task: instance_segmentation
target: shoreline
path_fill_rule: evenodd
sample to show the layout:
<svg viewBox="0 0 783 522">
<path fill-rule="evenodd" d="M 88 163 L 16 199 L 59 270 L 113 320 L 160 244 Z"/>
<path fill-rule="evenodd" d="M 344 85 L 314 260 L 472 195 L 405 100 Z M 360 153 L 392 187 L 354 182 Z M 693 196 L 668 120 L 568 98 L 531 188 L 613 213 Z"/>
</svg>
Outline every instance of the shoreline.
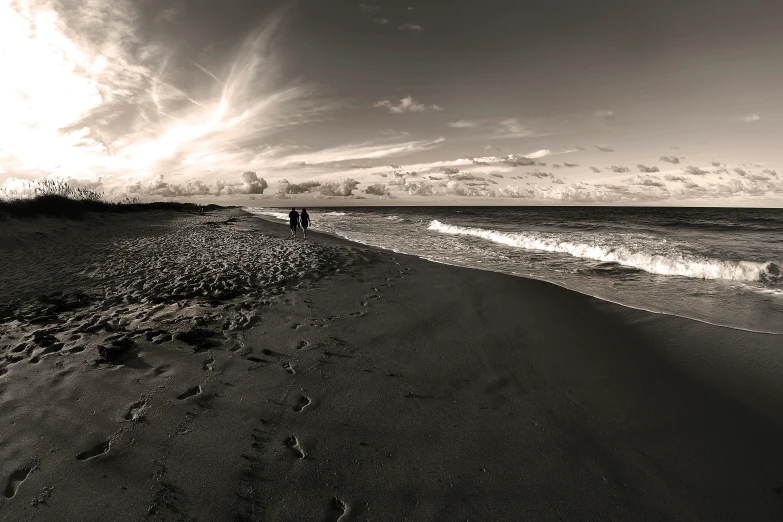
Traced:
<svg viewBox="0 0 783 522">
<path fill-rule="evenodd" d="M 393 253 L 399 255 L 411 256 L 426 261 L 443 265 L 495 273 L 539 281 L 557 286 L 566 290 L 597 299 L 619 306 L 652 314 L 656 314 L 690 320 L 716 327 L 750 333 L 778 336 L 783 336 L 783 332 L 765 331 L 721 324 L 709 321 L 705 319 L 683 315 L 673 312 L 650 309 L 621 302 L 566 286 L 557 282 L 528 275 L 512 274 L 491 269 L 472 266 L 468 267 L 449 263 L 448 262 L 399 251 L 385 247 L 363 243 L 330 232 L 309 230 L 311 234 L 316 233 L 322 235 L 341 239 L 351 244 Z M 286 225 L 278 221 L 274 221 L 275 217 L 255 213 L 245 210 L 249 207 L 240 207 L 242 211 L 252 216 L 277 225 Z M 335 208 L 344 209 L 350 207 L 318 207 L 322 208 Z"/>
<path fill-rule="evenodd" d="M 774 336 L 725 329 L 690 320 L 623 307 L 539 280 L 441 264 L 311 231 L 307 241 L 287 239 L 287 226 L 226 208 L 205 216 L 112 220 L 92 237 L 88 231 L 60 239 L 59 245 L 115 234 L 107 248 L 122 269 L 99 280 L 71 275 L 64 281 L 75 286 L 112 284 L 110 308 L 104 300 L 82 304 L 99 316 L 93 323 L 80 308 L 60 311 L 54 326 L 13 324 L 35 340 L 51 334 L 63 344 L 58 350 L 37 347 L 16 352 L 8 337 L 0 337 L 5 357 L 0 377 L 0 415 L 9 421 L 0 431 L 0 486 L 15 491 L 0 498 L 0 519 L 93 519 L 108 511 L 120 519 L 248 520 L 607 519 L 777 520 L 783 513 L 783 399 L 779 347 Z M 131 357 L 116 364 L 96 363 L 96 344 L 119 334 L 133 339 Z M 251 295 L 231 295 L 229 281 L 216 281 L 216 275 L 238 273 L 254 286 Z M 169 274 L 181 274 L 184 285 L 209 292 L 188 297 L 175 287 L 164 286 Z M 51 250 L 51 235 L 18 257 L 18 262 Z M 87 263 L 92 251 L 72 251 L 71 263 Z M 72 341 L 68 332 L 107 324 Z M 8 274 L 0 276 L 0 290 L 12 288 Z M 173 300 L 154 303 L 163 290 L 170 291 Z M 147 267 L 136 276 L 132 267 L 141 262 Z M 17 279 L 31 268 L 20 263 Z M 34 337 L 34 330 L 60 328 Z M 288 262 L 302 265 L 284 273 Z"/>
</svg>

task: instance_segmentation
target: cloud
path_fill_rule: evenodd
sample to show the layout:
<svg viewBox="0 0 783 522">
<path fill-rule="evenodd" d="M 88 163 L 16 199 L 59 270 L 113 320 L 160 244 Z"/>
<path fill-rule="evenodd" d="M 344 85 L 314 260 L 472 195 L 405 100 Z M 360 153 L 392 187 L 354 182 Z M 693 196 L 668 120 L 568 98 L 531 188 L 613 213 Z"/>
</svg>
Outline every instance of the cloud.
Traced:
<svg viewBox="0 0 783 522">
<path fill-rule="evenodd" d="M 476 175 L 472 173 L 448 173 L 448 179 L 456 181 L 474 181 L 472 180 L 484 181 L 485 179 Z"/>
<path fill-rule="evenodd" d="M 743 177 L 747 175 L 747 172 L 744 170 L 738 167 L 737 167 L 733 169 L 733 173 L 734 172 L 740 176 L 744 176 Z"/>
<path fill-rule="evenodd" d="M 373 22 L 379 25 L 386 25 L 390 22 L 389 21 L 388 19 L 384 17 L 380 17 L 380 18 L 373 19 Z"/>
<path fill-rule="evenodd" d="M 269 187 L 267 183 L 263 178 L 258 178 L 256 172 L 246 171 L 241 174 L 240 177 L 244 189 L 241 193 L 250 194 L 263 194 L 264 190 Z"/>
<path fill-rule="evenodd" d="M 614 149 L 607 147 L 600 146 L 596 145 L 595 148 L 600 151 L 605 152 L 614 152 Z"/>
<path fill-rule="evenodd" d="M 635 176 L 637 177 L 626 180 L 629 184 L 634 185 L 652 187 L 666 187 L 665 183 L 656 177 L 652 176 L 644 176 L 646 177 L 639 176 Z"/>
<path fill-rule="evenodd" d="M 465 120 L 460 120 L 456 121 L 447 123 L 449 127 L 456 128 L 473 128 L 479 126 L 478 122 Z"/>
<path fill-rule="evenodd" d="M 198 180 L 190 180 L 177 184 L 167 182 L 162 174 L 145 181 L 130 182 L 123 187 L 122 192 L 129 195 L 167 197 L 181 197 L 205 195 L 210 195 L 214 196 L 240 194 L 262 194 L 268 186 L 267 182 L 262 178 L 258 178 L 255 172 L 247 172 L 241 173 L 239 182 L 230 182 L 222 180 L 213 180 L 206 182 Z"/>
<path fill-rule="evenodd" d="M 589 166 L 592 172 L 597 173 L 601 173 L 602 171 L 602 170 L 597 168 L 593 166 Z"/>
<path fill-rule="evenodd" d="M 360 10 L 364 13 L 368 14 L 379 11 L 380 7 L 376 5 L 372 5 L 363 3 L 360 3 L 359 6 Z"/>
<path fill-rule="evenodd" d="M 655 166 L 649 167 L 646 166 L 642 164 L 637 164 L 637 168 L 638 168 L 640 172 L 647 173 L 659 172 L 659 168 Z"/>
<path fill-rule="evenodd" d="M 539 178 L 553 177 L 554 176 L 550 173 L 546 173 L 537 169 L 531 172 L 527 172 L 525 173 L 534 177 Z"/>
<path fill-rule="evenodd" d="M 702 176 L 708 174 L 709 172 L 701 169 L 701 168 L 695 166 L 689 165 L 684 169 L 684 172 L 688 174 Z"/>
<path fill-rule="evenodd" d="M 711 161 L 711 165 L 717 168 L 721 166 L 721 163 L 717 161 Z"/>
<path fill-rule="evenodd" d="M 499 134 L 496 138 L 513 138 L 526 137 L 532 135 L 533 133 L 523 125 L 515 118 L 509 118 L 498 121 L 496 125 Z"/>
<path fill-rule="evenodd" d="M 630 172 L 630 168 L 623 166 L 616 166 L 612 165 L 610 168 L 613 172 L 618 173 L 625 173 Z"/>
<path fill-rule="evenodd" d="M 776 170 L 767 168 L 766 168 L 762 170 L 762 173 L 769 175 L 773 177 L 778 177 Z"/>
<path fill-rule="evenodd" d="M 361 183 L 351 178 L 347 178 L 340 182 L 322 183 L 318 189 L 321 195 L 336 197 L 343 197 L 352 196 L 354 191 Z"/>
<path fill-rule="evenodd" d="M 512 154 L 502 157 L 501 161 L 506 164 L 514 166 L 524 166 L 541 165 L 541 163 L 532 158 L 525 156 L 521 156 Z"/>
<path fill-rule="evenodd" d="M 586 149 L 585 147 L 578 145 L 574 145 L 573 148 L 580 151 L 585 151 Z"/>
<path fill-rule="evenodd" d="M 299 183 L 291 183 L 286 180 L 282 180 L 279 184 L 279 193 L 286 194 L 300 194 L 313 192 L 316 188 L 321 186 L 321 183 L 317 181 L 307 181 Z"/>
<path fill-rule="evenodd" d="M 366 194 L 380 196 L 389 196 L 390 194 L 388 188 L 382 184 L 374 184 L 367 187 L 364 191 Z"/>
<path fill-rule="evenodd" d="M 680 162 L 680 158 L 676 156 L 664 156 L 666 155 L 659 157 L 660 161 L 666 162 L 674 164 L 679 164 Z"/>
<path fill-rule="evenodd" d="M 309 165 L 326 165 L 340 162 L 364 159 L 363 160 L 384 158 L 428 150 L 433 148 L 445 141 L 442 137 L 432 140 L 421 140 L 386 144 L 382 143 L 366 143 L 352 144 L 325 149 L 318 151 L 291 155 L 280 159 L 276 163 L 270 162 L 269 166 L 283 166 L 288 163 L 305 163 Z"/>
<path fill-rule="evenodd" d="M 441 171 L 449 175 L 455 174 L 459 173 L 459 168 L 453 167 L 440 167 L 439 171 Z"/>
<path fill-rule="evenodd" d="M 750 123 L 758 121 L 761 119 L 759 115 L 755 113 L 751 113 L 753 114 L 748 114 L 742 117 L 741 120 L 745 122 Z"/>
<path fill-rule="evenodd" d="M 542 149 L 528 154 L 527 153 L 526 157 L 531 158 L 539 158 L 547 156 L 551 154 L 551 151 L 547 149 Z"/>
<path fill-rule="evenodd" d="M 499 178 L 504 178 L 504 176 L 502 174 L 498 173 L 490 173 L 489 176 Z"/>
<path fill-rule="evenodd" d="M 605 110 L 595 111 L 594 115 L 596 118 L 605 119 L 613 119 L 614 117 L 614 112 L 610 110 L 608 111 Z"/>
<path fill-rule="evenodd" d="M 563 164 L 564 166 L 569 168 L 578 167 L 579 165 L 580 164 L 564 162 Z"/>
<path fill-rule="evenodd" d="M 686 182 L 691 181 L 687 178 L 682 176 L 678 176 L 670 174 L 668 174 L 663 177 L 668 181 L 673 181 Z"/>
<path fill-rule="evenodd" d="M 325 109 L 312 101 L 314 88 L 295 83 L 281 84 L 279 61 L 275 45 L 283 11 L 268 17 L 267 22 L 241 39 L 234 56 L 223 56 L 219 63 L 195 64 L 151 37 L 156 33 L 140 23 L 148 13 L 141 13 L 137 2 L 129 0 L 96 0 L 68 2 L 29 0 L 12 4 L 0 1 L 0 70 L 20 71 L 0 82 L 3 115 L 0 119 L 0 155 L 7 155 L 2 166 L 19 174 L 31 176 L 53 173 L 64 176 L 82 173 L 104 177 L 105 184 L 119 187 L 129 179 L 144 179 L 173 172 L 192 178 L 207 170 L 225 177 L 250 168 L 262 137 L 277 129 L 316 118 Z M 36 67 L 24 65 L 34 55 Z"/>
<path fill-rule="evenodd" d="M 410 95 L 400 100 L 399 104 L 395 105 L 390 100 L 382 100 L 375 103 L 372 107 L 380 107 L 387 108 L 392 113 L 420 112 L 431 111 L 439 111 L 443 109 L 437 105 L 428 106 L 414 101 Z"/>
<path fill-rule="evenodd" d="M 411 23 L 406 23 L 399 26 L 397 30 L 404 31 L 416 32 L 420 32 L 425 31 L 423 27 L 419 25 Z"/>
</svg>

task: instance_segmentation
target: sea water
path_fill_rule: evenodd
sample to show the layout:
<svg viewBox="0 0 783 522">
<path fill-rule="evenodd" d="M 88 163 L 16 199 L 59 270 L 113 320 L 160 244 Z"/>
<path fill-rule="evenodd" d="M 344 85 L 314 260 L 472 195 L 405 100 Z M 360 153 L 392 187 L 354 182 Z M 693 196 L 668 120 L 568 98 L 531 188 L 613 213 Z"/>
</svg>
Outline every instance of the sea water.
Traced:
<svg viewBox="0 0 783 522">
<path fill-rule="evenodd" d="M 325 231 L 355 241 L 444 263 L 545 280 L 576 291 L 637 308 L 686 317 L 723 326 L 768 333 L 783 334 L 783 209 L 762 209 L 583 207 L 353 207 L 308 209 L 314 231 Z M 288 209 L 247 208 L 251 213 L 288 222 Z"/>
</svg>

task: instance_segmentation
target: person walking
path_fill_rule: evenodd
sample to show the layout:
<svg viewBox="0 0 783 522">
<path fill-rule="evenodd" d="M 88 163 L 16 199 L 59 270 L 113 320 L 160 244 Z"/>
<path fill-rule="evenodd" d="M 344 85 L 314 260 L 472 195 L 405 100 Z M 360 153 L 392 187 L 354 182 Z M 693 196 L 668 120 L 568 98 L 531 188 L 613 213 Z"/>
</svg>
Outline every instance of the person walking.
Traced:
<svg viewBox="0 0 783 522">
<path fill-rule="evenodd" d="M 291 232 L 291 237 L 296 237 L 296 231 L 299 225 L 299 215 L 295 208 L 293 208 L 289 214 L 289 220 Z"/>
<path fill-rule="evenodd" d="M 304 207 L 300 215 L 300 225 L 303 230 L 303 237 L 306 238 L 307 227 L 308 228 L 310 224 L 310 220 L 309 215 Z"/>
</svg>

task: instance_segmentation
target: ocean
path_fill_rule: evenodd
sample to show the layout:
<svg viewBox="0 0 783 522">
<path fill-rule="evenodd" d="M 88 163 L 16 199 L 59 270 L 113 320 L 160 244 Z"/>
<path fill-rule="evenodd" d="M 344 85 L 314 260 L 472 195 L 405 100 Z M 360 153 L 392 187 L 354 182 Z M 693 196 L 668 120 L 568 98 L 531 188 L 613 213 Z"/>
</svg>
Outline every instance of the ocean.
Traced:
<svg viewBox="0 0 783 522">
<path fill-rule="evenodd" d="M 627 306 L 684 317 L 728 327 L 783 335 L 783 209 L 574 207 L 345 207 L 309 209 L 312 230 L 327 232 L 358 242 L 449 264 L 539 279 Z M 288 209 L 250 207 L 248 212 L 288 222 Z"/>
</svg>

